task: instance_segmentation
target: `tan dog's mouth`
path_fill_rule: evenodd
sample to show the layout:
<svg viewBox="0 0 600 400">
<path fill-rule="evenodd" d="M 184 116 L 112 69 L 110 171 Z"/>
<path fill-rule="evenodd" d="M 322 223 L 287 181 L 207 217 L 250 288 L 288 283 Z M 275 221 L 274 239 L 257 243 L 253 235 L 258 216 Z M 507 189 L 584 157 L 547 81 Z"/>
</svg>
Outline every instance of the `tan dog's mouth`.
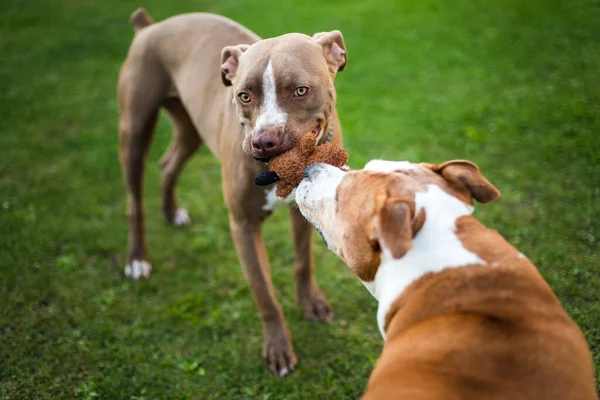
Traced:
<svg viewBox="0 0 600 400">
<path fill-rule="evenodd" d="M 311 133 L 317 137 L 320 133 L 322 128 L 321 123 L 322 122 L 318 122 L 316 126 L 312 129 Z"/>
<path fill-rule="evenodd" d="M 316 137 L 318 137 L 322 130 L 322 124 L 321 122 L 317 122 L 316 126 L 311 130 L 311 133 Z M 254 157 L 254 159 L 258 161 L 263 163 L 268 166 L 271 159 L 270 157 L 264 158 Z"/>
<path fill-rule="evenodd" d="M 255 160 L 261 162 L 262 162 L 267 165 L 270 160 L 270 158 L 262 158 L 254 157 Z"/>
</svg>

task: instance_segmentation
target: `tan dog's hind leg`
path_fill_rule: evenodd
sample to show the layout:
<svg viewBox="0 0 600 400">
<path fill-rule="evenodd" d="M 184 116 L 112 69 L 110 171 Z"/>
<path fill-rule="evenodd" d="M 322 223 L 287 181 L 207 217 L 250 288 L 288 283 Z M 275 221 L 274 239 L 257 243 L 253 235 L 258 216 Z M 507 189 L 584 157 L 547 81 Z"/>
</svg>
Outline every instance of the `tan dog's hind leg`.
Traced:
<svg viewBox="0 0 600 400">
<path fill-rule="evenodd" d="M 177 207 L 177 200 L 175 190 L 176 183 L 185 163 L 197 150 L 201 144 L 201 140 L 180 100 L 174 98 L 166 101 L 164 105 L 168 112 L 173 128 L 173 139 L 169 149 L 163 156 L 160 161 L 162 173 L 162 207 L 163 213 L 168 222 L 178 225 L 187 225 L 191 222 L 187 210 Z"/>
<path fill-rule="evenodd" d="M 297 299 L 301 306 L 304 313 L 305 318 L 315 322 L 320 321 L 325 321 L 330 322 L 333 318 L 333 311 L 322 292 L 317 285 L 314 275 L 314 264 L 312 254 L 312 236 L 313 229 L 309 222 L 303 217 L 298 208 L 291 208 L 290 214 L 295 255 L 294 262 L 294 271 L 296 279 L 296 287 Z"/>
<path fill-rule="evenodd" d="M 127 62 L 122 69 L 119 82 L 118 95 L 121 110 L 119 124 L 120 159 L 123 176 L 128 192 L 127 211 L 129 228 L 127 265 L 125 269 L 126 275 L 136 279 L 149 276 L 151 268 L 148 259 L 145 241 L 143 199 L 143 177 L 148 150 L 151 143 L 160 106 L 162 101 L 164 76 L 149 68 L 132 68 Z"/>
</svg>

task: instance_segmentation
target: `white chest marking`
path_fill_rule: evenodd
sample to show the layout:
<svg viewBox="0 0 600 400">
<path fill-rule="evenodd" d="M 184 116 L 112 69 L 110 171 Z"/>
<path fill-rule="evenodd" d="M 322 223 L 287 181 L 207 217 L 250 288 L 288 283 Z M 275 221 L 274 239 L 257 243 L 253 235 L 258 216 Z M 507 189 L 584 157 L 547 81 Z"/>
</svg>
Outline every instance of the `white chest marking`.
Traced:
<svg viewBox="0 0 600 400">
<path fill-rule="evenodd" d="M 378 326 L 383 337 L 385 338 L 384 325 L 386 315 L 391 305 L 409 285 L 426 274 L 439 272 L 445 269 L 475 264 L 481 264 L 485 263 L 478 255 L 466 249 L 456 234 L 456 221 L 459 217 L 472 214 L 473 208 L 445 192 L 436 185 L 428 185 L 428 191 L 415 193 L 416 210 L 417 214 L 422 208 L 426 214 L 425 223 L 413 241 L 413 247 L 400 259 L 394 259 L 388 249 L 383 249 L 382 260 L 373 282 L 363 282 L 372 295 L 379 301 L 377 316 Z"/>
<path fill-rule="evenodd" d="M 401 170 L 414 170 L 419 168 L 417 166 L 407 161 L 398 161 L 376 160 L 371 160 L 365 165 L 364 170 L 367 170 L 379 172 L 391 172 Z"/>
<path fill-rule="evenodd" d="M 265 190 L 266 197 L 266 201 L 262 208 L 265 211 L 273 211 L 280 207 L 284 206 L 288 206 L 294 203 L 295 199 L 296 189 L 295 189 L 286 197 L 282 199 L 276 196 L 277 185 L 275 185 L 271 188 Z"/>
<path fill-rule="evenodd" d="M 256 122 L 255 128 L 257 132 L 269 126 L 276 126 L 281 128 L 285 127 L 287 120 L 287 113 L 283 112 L 277 102 L 276 85 L 271 59 L 269 61 L 263 75 L 263 101 Z"/>
</svg>

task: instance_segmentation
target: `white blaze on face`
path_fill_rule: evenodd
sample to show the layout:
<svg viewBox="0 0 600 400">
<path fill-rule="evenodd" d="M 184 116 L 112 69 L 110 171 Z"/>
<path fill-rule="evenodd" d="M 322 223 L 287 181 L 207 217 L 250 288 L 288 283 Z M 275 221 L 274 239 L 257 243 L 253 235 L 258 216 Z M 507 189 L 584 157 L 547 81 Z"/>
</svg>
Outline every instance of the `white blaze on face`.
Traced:
<svg viewBox="0 0 600 400">
<path fill-rule="evenodd" d="M 256 121 L 255 132 L 259 132 L 264 129 L 270 127 L 275 127 L 284 128 L 287 121 L 287 114 L 279 106 L 277 99 L 275 76 L 274 73 L 271 60 L 270 59 L 263 74 L 263 101 Z"/>
</svg>

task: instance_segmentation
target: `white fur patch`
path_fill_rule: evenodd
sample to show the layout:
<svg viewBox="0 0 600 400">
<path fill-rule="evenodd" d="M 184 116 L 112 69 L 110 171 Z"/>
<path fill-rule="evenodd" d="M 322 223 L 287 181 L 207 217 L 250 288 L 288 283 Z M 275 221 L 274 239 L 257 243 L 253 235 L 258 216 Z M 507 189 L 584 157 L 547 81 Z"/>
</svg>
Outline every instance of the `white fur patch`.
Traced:
<svg viewBox="0 0 600 400">
<path fill-rule="evenodd" d="M 267 127 L 272 126 L 285 127 L 287 120 L 287 114 L 281 110 L 277 102 L 276 85 L 271 59 L 269 61 L 263 75 L 263 101 L 256 122 L 255 129 L 257 132 Z"/>
<path fill-rule="evenodd" d="M 175 215 L 173 219 L 173 223 L 178 226 L 183 226 L 191 224 L 191 220 L 189 214 L 187 210 L 183 208 L 180 208 L 176 210 Z"/>
<path fill-rule="evenodd" d="M 427 273 L 439 272 L 445 269 L 485 263 L 478 255 L 466 249 L 456 234 L 456 221 L 459 217 L 472 214 L 473 207 L 469 206 L 453 196 L 444 191 L 436 185 L 429 184 L 427 192 L 415 192 L 416 211 L 425 210 L 426 216 L 424 225 L 413 240 L 413 246 L 401 259 L 394 259 L 390 251 L 383 248 L 382 261 L 373 282 L 364 283 L 379 302 L 377 316 L 378 326 L 383 337 L 385 338 L 384 325 L 385 317 L 393 301 L 412 283 Z"/>
<path fill-rule="evenodd" d="M 132 278 L 136 280 L 142 278 L 142 277 L 146 278 L 149 276 L 151 269 L 151 265 L 147 261 L 139 260 L 135 260 L 130 264 L 125 267 L 125 275 Z"/>
<path fill-rule="evenodd" d="M 407 161 L 398 161 L 376 160 L 371 160 L 365 165 L 364 170 L 367 170 L 379 172 L 391 172 L 401 170 L 414 170 L 418 168 L 417 166 Z"/>
<path fill-rule="evenodd" d="M 318 178 L 310 178 L 315 180 L 303 179 L 297 189 L 297 195 L 300 196 L 309 203 L 317 203 L 324 200 L 332 200 L 335 196 L 336 189 L 345 175 L 345 172 L 340 169 L 327 164 L 320 164 L 312 168 L 311 176 L 318 174 Z"/>
<path fill-rule="evenodd" d="M 273 211 L 280 207 L 284 206 L 288 206 L 294 203 L 296 192 L 295 188 L 287 197 L 283 198 L 277 197 L 276 193 L 277 185 L 275 185 L 271 188 L 265 190 L 266 198 L 266 202 L 262 208 L 265 211 Z"/>
<path fill-rule="evenodd" d="M 340 252 L 339 247 L 343 240 L 342 231 L 335 229 L 336 225 L 335 197 L 337 188 L 344 177 L 346 172 L 338 168 L 325 164 L 318 164 L 310 170 L 310 177 L 303 179 L 297 189 L 296 196 L 296 201 L 303 216 L 319 231 L 329 250 L 339 256 Z"/>
</svg>

